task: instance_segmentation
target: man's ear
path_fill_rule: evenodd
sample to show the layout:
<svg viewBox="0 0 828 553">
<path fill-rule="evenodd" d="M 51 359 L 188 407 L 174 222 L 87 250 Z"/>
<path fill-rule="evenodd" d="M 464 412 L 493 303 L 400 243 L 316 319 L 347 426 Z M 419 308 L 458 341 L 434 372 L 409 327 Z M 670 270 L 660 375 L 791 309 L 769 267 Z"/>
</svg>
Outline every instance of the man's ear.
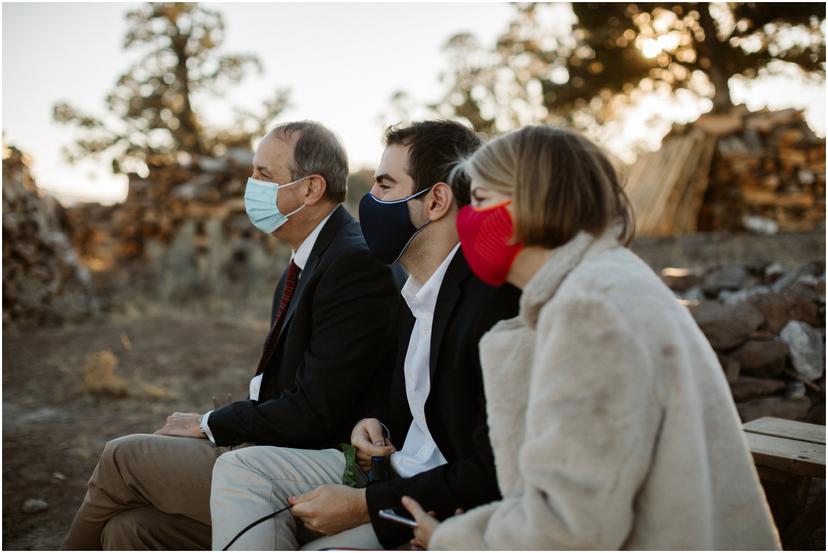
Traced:
<svg viewBox="0 0 828 553">
<path fill-rule="evenodd" d="M 305 204 L 310 205 L 314 205 L 324 198 L 327 186 L 325 178 L 317 174 L 312 174 L 307 177 L 308 185 L 305 196 Z"/>
<path fill-rule="evenodd" d="M 429 220 L 434 221 L 440 219 L 451 212 L 455 204 L 453 192 L 449 186 L 443 182 L 439 182 L 434 184 L 430 191 L 425 198 L 426 208 Z"/>
</svg>

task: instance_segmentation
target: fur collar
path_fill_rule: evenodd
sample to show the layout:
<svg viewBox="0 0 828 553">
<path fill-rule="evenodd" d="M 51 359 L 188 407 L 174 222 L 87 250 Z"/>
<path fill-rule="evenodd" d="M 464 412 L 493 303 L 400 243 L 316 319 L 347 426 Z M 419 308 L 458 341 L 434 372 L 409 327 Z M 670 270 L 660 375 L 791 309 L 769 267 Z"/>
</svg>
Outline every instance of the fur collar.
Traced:
<svg viewBox="0 0 828 553">
<path fill-rule="evenodd" d="M 530 328 L 535 328 L 540 311 L 547 302 L 553 297 L 565 278 L 584 258 L 619 246 L 618 238 L 623 228 L 619 225 L 613 225 L 597 237 L 584 231 L 580 232 L 572 239 L 562 246 L 553 250 L 549 258 L 527 284 L 522 293 L 520 303 L 520 316 Z"/>
</svg>

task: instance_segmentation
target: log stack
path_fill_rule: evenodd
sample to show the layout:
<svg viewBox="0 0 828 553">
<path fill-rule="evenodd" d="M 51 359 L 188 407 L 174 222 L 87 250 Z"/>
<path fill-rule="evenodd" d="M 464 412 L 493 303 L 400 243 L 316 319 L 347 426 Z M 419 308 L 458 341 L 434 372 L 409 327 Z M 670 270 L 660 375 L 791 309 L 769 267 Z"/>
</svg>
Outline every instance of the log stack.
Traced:
<svg viewBox="0 0 828 553">
<path fill-rule="evenodd" d="M 641 235 L 665 236 L 703 231 L 726 231 L 747 230 L 770 235 L 782 231 L 804 231 L 818 228 L 825 222 L 825 139 L 816 137 L 805 121 L 801 110 L 749 112 L 741 106 L 727 113 L 706 114 L 691 124 L 676 126 L 664 140 L 659 151 L 642 155 L 630 169 L 625 187 L 637 215 L 637 232 Z"/>
<path fill-rule="evenodd" d="M 83 260 L 92 270 L 96 287 L 112 305 L 132 304 L 141 299 L 172 304 L 189 301 L 209 303 L 208 308 L 231 308 L 234 313 L 251 307 L 258 315 L 269 311 L 270 296 L 289 255 L 289 249 L 274 238 L 255 229 L 246 215 L 243 198 L 246 181 L 252 171 L 252 151 L 232 148 L 222 158 L 188 157 L 176 165 L 150 167 L 148 176 L 129 174 L 129 191 L 125 202 L 112 206 L 82 204 L 67 209 L 74 243 Z"/>
<path fill-rule="evenodd" d="M 56 200 L 41 194 L 29 170 L 30 159 L 18 149 L 4 145 L 2 197 L 3 207 L 3 323 L 17 324 L 26 323 L 39 324 L 78 320 L 97 312 L 98 303 L 92 291 L 89 272 L 80 262 L 67 234 L 69 224 L 64 210 Z"/>
</svg>

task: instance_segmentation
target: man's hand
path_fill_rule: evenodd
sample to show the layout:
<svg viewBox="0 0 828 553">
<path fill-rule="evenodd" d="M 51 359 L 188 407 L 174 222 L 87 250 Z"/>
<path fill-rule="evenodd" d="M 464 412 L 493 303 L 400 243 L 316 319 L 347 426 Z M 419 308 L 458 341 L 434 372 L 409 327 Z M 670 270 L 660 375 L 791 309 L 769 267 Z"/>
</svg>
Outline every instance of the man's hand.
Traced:
<svg viewBox="0 0 828 553">
<path fill-rule="evenodd" d="M 417 524 L 414 530 L 414 537 L 411 541 L 412 548 L 417 548 L 427 550 L 433 533 L 440 524 L 438 520 L 434 517 L 434 511 L 426 513 L 418 502 L 410 497 L 404 496 L 401 501 L 404 507 L 410 512 Z"/>
<path fill-rule="evenodd" d="M 351 440 L 351 444 L 357 451 L 357 461 L 361 469 L 367 473 L 371 468 L 371 456 L 380 456 L 387 457 L 396 451 L 390 440 L 385 437 L 383 433 L 383 428 L 379 420 L 375 418 L 368 418 L 359 421 L 352 431 Z"/>
<path fill-rule="evenodd" d="M 201 430 L 199 422 L 201 416 L 197 413 L 182 413 L 176 412 L 166 418 L 166 424 L 161 428 L 154 433 L 156 434 L 174 436 L 202 438 L 207 438 Z"/>
<path fill-rule="evenodd" d="M 297 497 L 289 496 L 289 502 L 292 506 L 291 511 L 294 516 L 302 521 L 306 528 L 319 534 L 332 535 L 358 526 L 370 522 L 365 494 L 365 489 L 356 489 L 341 485 L 328 484 L 319 487 L 312 491 Z"/>
</svg>

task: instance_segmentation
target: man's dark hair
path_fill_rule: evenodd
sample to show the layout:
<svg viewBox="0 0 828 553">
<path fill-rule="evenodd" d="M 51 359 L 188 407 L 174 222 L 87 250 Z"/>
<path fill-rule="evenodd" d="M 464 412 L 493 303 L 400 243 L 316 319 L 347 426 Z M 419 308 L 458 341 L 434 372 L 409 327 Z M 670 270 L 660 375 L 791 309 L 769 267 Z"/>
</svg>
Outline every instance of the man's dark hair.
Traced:
<svg viewBox="0 0 828 553">
<path fill-rule="evenodd" d="M 335 203 L 340 203 L 345 200 L 347 193 L 347 182 L 349 173 L 347 153 L 334 133 L 319 123 L 306 120 L 282 124 L 271 131 L 287 137 L 295 132 L 300 133 L 295 145 L 293 155 L 294 159 L 291 168 L 291 178 L 295 180 L 311 174 L 321 175 L 326 181 L 325 197 Z"/>
<path fill-rule="evenodd" d="M 471 128 L 456 122 L 445 120 L 415 122 L 403 127 L 390 127 L 386 130 L 385 139 L 386 146 L 397 145 L 409 146 L 409 159 L 407 171 L 414 181 L 414 193 L 419 192 L 438 182 L 444 182 L 451 186 L 457 204 L 461 207 L 470 203 L 470 181 L 465 177 L 450 179 L 452 170 L 459 161 L 469 156 L 480 147 L 481 141 Z"/>
</svg>

